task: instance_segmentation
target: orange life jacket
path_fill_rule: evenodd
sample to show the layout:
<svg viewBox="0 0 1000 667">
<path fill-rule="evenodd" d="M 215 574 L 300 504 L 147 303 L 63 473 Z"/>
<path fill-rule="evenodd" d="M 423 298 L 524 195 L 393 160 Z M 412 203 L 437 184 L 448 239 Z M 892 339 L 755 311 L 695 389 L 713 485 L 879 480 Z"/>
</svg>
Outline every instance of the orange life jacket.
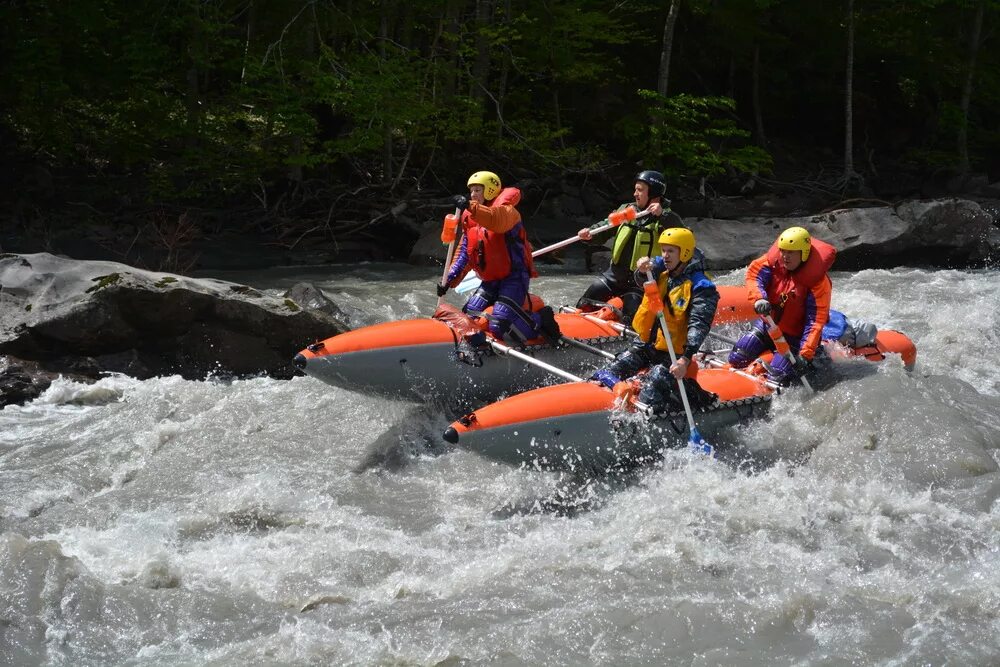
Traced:
<svg viewBox="0 0 1000 667">
<path fill-rule="evenodd" d="M 530 277 L 537 277 L 532 256 L 532 250 L 523 225 L 518 216 L 518 222 L 506 232 L 494 232 L 475 222 L 467 209 L 462 215 L 467 237 L 468 266 L 475 270 L 481 280 L 486 281 L 500 280 L 509 276 L 513 268 L 512 255 L 519 255 L 522 259 L 521 263 L 528 272 Z M 510 187 L 502 190 L 490 204 L 491 208 L 506 205 L 513 207 L 520 201 L 520 189 Z"/>
<path fill-rule="evenodd" d="M 811 248 L 808 259 L 797 269 L 789 274 L 780 259 L 780 252 L 776 241 L 766 254 L 767 262 L 772 272 L 772 277 L 767 292 L 767 298 L 776 309 L 778 322 L 782 331 L 787 334 L 797 336 L 803 333 L 806 316 L 806 299 L 811 290 L 824 280 L 828 280 L 827 274 L 836 258 L 836 248 L 825 242 L 814 238 L 810 240 Z M 816 305 L 828 308 L 830 303 Z"/>
</svg>

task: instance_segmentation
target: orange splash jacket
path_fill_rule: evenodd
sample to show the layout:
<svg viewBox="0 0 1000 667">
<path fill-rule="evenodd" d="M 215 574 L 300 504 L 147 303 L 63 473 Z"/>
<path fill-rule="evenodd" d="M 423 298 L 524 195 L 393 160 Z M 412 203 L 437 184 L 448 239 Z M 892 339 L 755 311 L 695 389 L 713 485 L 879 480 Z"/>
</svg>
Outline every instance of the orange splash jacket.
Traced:
<svg viewBox="0 0 1000 667">
<path fill-rule="evenodd" d="M 752 262 L 748 268 L 745 281 L 751 303 L 766 298 L 771 304 L 775 320 L 784 335 L 800 339 L 799 354 L 806 360 L 812 359 L 821 340 L 822 330 L 829 318 L 832 283 L 827 274 L 836 258 L 836 249 L 831 245 L 815 238 L 810 240 L 811 248 L 808 259 L 793 272 L 788 272 L 780 260 L 780 253 L 776 243 L 762 256 Z"/>
<path fill-rule="evenodd" d="M 448 275 L 448 286 L 454 286 L 471 270 L 475 270 L 481 281 L 492 281 L 504 279 L 517 270 L 526 270 L 530 277 L 536 277 L 531 248 L 519 213 L 515 207 L 520 200 L 520 189 L 509 187 L 503 189 L 489 205 L 481 205 L 475 202 L 470 203 L 462 218 L 464 233 L 459 249 Z"/>
</svg>

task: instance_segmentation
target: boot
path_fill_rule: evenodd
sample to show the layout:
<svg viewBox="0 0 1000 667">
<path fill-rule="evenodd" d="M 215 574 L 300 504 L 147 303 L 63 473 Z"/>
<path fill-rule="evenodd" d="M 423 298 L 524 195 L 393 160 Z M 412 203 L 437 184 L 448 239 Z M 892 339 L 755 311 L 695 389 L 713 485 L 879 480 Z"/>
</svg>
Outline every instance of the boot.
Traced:
<svg viewBox="0 0 1000 667">
<path fill-rule="evenodd" d="M 557 322 L 553 311 L 550 306 L 545 306 L 539 310 L 538 314 L 540 318 L 539 330 L 541 335 L 545 338 L 552 344 L 556 344 L 561 339 L 562 335 Z"/>
</svg>

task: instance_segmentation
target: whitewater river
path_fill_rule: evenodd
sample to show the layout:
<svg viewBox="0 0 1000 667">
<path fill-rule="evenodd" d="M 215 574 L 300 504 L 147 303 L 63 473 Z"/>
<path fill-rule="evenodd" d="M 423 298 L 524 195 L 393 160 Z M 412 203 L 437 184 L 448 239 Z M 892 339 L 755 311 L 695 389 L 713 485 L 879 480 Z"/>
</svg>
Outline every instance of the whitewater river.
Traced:
<svg viewBox="0 0 1000 667">
<path fill-rule="evenodd" d="M 744 467 L 673 452 L 626 483 L 597 482 L 573 492 L 593 494 L 590 509 L 568 514 L 552 509 L 572 480 L 497 464 L 436 443 L 449 420 L 406 404 L 372 400 L 307 379 L 194 382 L 172 377 L 144 381 L 111 376 L 90 387 L 59 380 L 38 401 L 0 411 L 0 664 L 101 665 L 998 665 L 1000 657 L 1000 272 L 899 269 L 835 274 L 834 305 L 849 314 L 909 333 L 918 346 L 917 369 L 908 374 L 897 360 L 810 398 L 792 390 L 775 400 L 773 417 L 739 434 L 745 449 L 773 463 Z M 398 265 L 367 265 L 347 271 L 334 268 L 220 276 L 268 289 L 281 290 L 302 279 L 313 280 L 350 313 L 353 325 L 432 313 L 434 270 Z M 535 290 L 555 304 L 574 301 L 590 278 L 543 268 Z M 736 284 L 741 274 L 724 273 L 719 282 Z"/>
</svg>

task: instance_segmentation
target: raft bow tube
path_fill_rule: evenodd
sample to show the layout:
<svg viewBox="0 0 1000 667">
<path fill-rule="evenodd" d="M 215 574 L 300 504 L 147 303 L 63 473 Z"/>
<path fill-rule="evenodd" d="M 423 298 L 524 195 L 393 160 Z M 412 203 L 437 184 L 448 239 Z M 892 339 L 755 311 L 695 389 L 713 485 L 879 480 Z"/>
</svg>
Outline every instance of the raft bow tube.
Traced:
<svg viewBox="0 0 1000 667">
<path fill-rule="evenodd" d="M 446 441 L 494 460 L 546 470 L 605 470 L 618 465 L 635 465 L 656 456 L 664 448 L 684 446 L 690 436 L 683 410 L 658 413 L 647 417 L 615 407 L 615 394 L 606 387 L 591 383 L 569 383 L 532 390 L 480 408 L 451 424 L 442 436 Z M 726 368 L 701 368 L 697 377 L 702 387 L 721 396 L 718 404 L 694 412 L 699 431 L 708 438 L 722 429 L 764 416 L 776 391 L 762 379 L 753 378 Z"/>
<path fill-rule="evenodd" d="M 333 386 L 377 397 L 425 401 L 439 399 L 456 399 L 461 404 L 494 400 L 505 394 L 537 387 L 553 381 L 552 377 L 542 369 L 510 357 L 497 355 L 490 349 L 473 350 L 451 326 L 438 319 L 422 318 L 380 323 L 340 334 L 309 346 L 296 355 L 294 362 L 304 373 Z M 563 334 L 613 354 L 624 350 L 630 341 L 608 323 L 591 321 L 578 315 L 557 313 L 556 319 Z M 571 347 L 555 347 L 541 339 L 535 339 L 519 349 L 541 361 L 557 365 L 570 371 L 584 373 L 601 365 L 604 359 L 586 351 Z"/>
</svg>

